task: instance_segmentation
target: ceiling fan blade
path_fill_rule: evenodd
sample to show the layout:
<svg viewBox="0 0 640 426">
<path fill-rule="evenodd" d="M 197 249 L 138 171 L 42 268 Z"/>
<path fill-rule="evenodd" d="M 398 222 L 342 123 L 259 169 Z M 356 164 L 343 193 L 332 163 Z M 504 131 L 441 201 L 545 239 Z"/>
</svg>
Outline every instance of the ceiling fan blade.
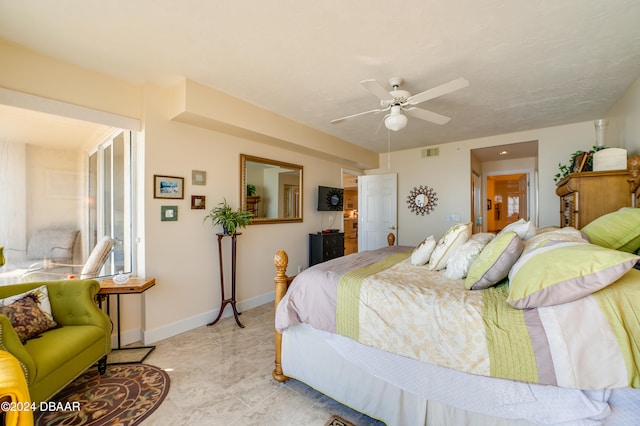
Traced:
<svg viewBox="0 0 640 426">
<path fill-rule="evenodd" d="M 405 108 L 404 111 L 409 115 L 413 117 L 417 118 L 431 122 L 442 125 L 450 121 L 451 118 L 446 116 L 442 115 L 426 110 L 414 107 L 409 108 Z"/>
<path fill-rule="evenodd" d="M 383 87 L 377 80 L 371 79 L 369 80 L 364 80 L 360 82 L 362 86 L 373 94 L 381 100 L 386 101 L 391 101 L 395 98 L 390 94 L 388 90 Z"/>
<path fill-rule="evenodd" d="M 382 112 L 388 110 L 389 108 L 382 109 L 378 108 L 380 109 L 376 109 L 363 112 L 354 114 L 336 119 L 330 121 L 331 124 L 338 124 L 346 120 L 356 117 L 368 114 Z"/>
<path fill-rule="evenodd" d="M 424 102 L 429 100 L 452 92 L 463 88 L 469 86 L 469 81 L 463 78 L 459 78 L 449 82 L 409 97 L 407 100 L 407 104 L 411 105 L 415 105 L 419 103 Z"/>
</svg>

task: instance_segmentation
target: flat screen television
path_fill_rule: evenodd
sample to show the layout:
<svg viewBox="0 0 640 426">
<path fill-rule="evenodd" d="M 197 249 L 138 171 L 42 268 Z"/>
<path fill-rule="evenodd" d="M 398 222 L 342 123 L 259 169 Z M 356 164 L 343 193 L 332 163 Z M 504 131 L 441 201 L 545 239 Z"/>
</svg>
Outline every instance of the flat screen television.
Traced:
<svg viewBox="0 0 640 426">
<path fill-rule="evenodd" d="M 322 186 L 318 186 L 318 204 L 317 211 L 343 211 L 343 202 L 344 190 L 341 188 L 337 188 Z"/>
</svg>

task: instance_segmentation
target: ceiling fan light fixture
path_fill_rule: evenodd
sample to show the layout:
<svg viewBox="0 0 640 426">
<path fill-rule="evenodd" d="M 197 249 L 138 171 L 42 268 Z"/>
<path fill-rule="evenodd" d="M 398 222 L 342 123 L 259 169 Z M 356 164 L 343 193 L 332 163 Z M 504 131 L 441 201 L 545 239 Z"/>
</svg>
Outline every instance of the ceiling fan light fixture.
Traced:
<svg viewBox="0 0 640 426">
<path fill-rule="evenodd" d="M 400 106 L 393 106 L 391 109 L 391 113 L 385 118 L 384 122 L 386 128 L 392 131 L 398 131 L 405 128 L 407 124 L 408 120 L 406 116 L 400 112 Z"/>
</svg>

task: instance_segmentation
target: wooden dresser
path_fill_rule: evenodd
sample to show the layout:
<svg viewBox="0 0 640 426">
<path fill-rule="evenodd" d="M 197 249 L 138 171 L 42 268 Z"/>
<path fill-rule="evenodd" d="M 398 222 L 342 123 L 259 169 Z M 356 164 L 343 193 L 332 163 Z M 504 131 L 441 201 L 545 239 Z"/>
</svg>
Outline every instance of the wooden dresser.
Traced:
<svg viewBox="0 0 640 426">
<path fill-rule="evenodd" d="M 617 210 L 623 207 L 632 206 L 632 198 L 629 191 L 629 183 L 630 173 L 626 170 L 614 171 L 572 173 L 557 184 L 556 194 L 560 197 L 560 227 L 570 226 L 580 229 L 595 219 L 603 215 Z"/>
</svg>

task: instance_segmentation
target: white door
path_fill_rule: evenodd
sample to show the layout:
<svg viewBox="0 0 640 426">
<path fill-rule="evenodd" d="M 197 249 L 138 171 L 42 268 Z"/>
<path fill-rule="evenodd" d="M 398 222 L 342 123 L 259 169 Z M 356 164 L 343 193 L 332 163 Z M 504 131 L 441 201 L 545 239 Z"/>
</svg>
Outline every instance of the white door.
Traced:
<svg viewBox="0 0 640 426">
<path fill-rule="evenodd" d="M 473 233 L 478 233 L 482 232 L 482 212 L 481 181 L 481 177 L 475 173 L 472 173 L 472 211 L 473 215 L 472 220 L 474 228 Z"/>
<path fill-rule="evenodd" d="M 387 236 L 391 231 L 397 238 L 397 174 L 385 174 L 383 175 L 374 175 L 360 176 L 358 180 L 358 251 L 371 250 L 387 246 Z"/>
</svg>

